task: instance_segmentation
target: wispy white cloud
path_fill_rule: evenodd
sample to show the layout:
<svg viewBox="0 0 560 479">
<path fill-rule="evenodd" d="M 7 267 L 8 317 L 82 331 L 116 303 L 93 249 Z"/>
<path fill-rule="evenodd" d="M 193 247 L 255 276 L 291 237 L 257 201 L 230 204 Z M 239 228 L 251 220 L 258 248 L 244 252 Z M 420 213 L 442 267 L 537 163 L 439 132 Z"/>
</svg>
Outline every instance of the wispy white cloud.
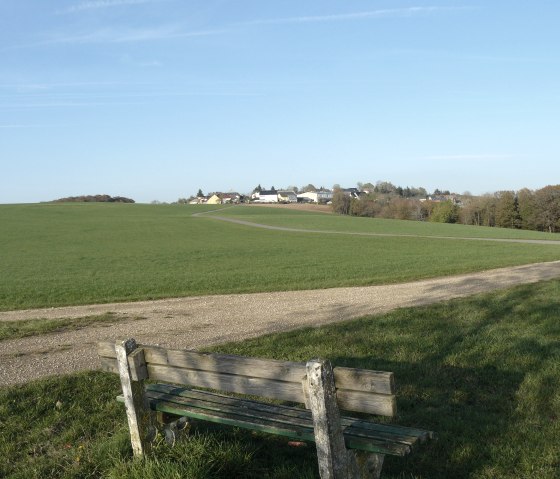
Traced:
<svg viewBox="0 0 560 479">
<path fill-rule="evenodd" d="M 227 25 L 222 28 L 201 30 L 187 31 L 176 25 L 166 25 L 150 28 L 104 28 L 84 33 L 57 35 L 35 42 L 4 47 L 0 50 L 35 47 L 62 44 L 130 43 L 182 38 L 190 38 L 225 34 L 234 32 L 240 28 L 254 25 L 291 24 L 347 21 L 389 17 L 410 17 L 448 11 L 455 11 L 471 9 L 474 7 L 454 6 L 415 6 L 402 8 L 382 9 L 358 12 L 323 15 L 260 19 L 251 20 Z M 98 8 L 106 8 L 119 6 L 158 2 L 167 0 L 90 0 L 69 8 L 73 11 L 77 11 Z"/>
<path fill-rule="evenodd" d="M 472 7 L 460 6 L 451 7 L 437 6 L 417 6 L 415 7 L 410 7 L 386 9 L 380 9 L 367 11 L 348 13 L 291 17 L 268 19 L 260 19 L 238 23 L 235 25 L 242 25 L 246 26 L 251 25 L 282 24 L 311 23 L 345 21 L 352 20 L 362 20 L 374 18 L 401 17 L 409 17 L 447 11 L 452 11 L 472 9 Z"/>
<path fill-rule="evenodd" d="M 131 6 L 150 3 L 158 3 L 164 0 L 91 0 L 82 2 L 59 11 L 56 13 L 74 13 L 86 11 L 126 6 Z"/>
<path fill-rule="evenodd" d="M 53 109 L 84 108 L 114 106 L 137 106 L 152 104 L 166 99 L 170 101 L 186 100 L 199 97 L 232 98 L 246 98 L 263 96 L 263 94 L 249 89 L 239 89 L 233 90 L 225 88 L 216 88 L 210 89 L 198 88 L 183 90 L 177 89 L 154 91 L 146 88 L 135 92 L 118 90 L 105 92 L 85 92 L 50 94 L 31 97 L 27 96 L 8 102 L 2 102 L 0 96 L 0 111 L 26 111 L 42 109 Z M 38 127 L 34 125 L 14 124 L 0 125 L 0 128 L 11 128 Z"/>
<path fill-rule="evenodd" d="M 226 32 L 222 30 L 182 31 L 172 26 L 163 26 L 158 28 L 148 29 L 108 30 L 103 30 L 79 36 L 59 38 L 58 42 L 63 43 L 124 43 L 139 42 L 155 40 L 162 40 L 178 38 L 201 37 L 221 34 Z"/>
<path fill-rule="evenodd" d="M 62 102 L 54 101 L 53 102 L 31 103 L 0 105 L 0 110 L 16 111 L 23 110 L 41 109 L 48 108 L 70 108 L 93 107 L 118 106 L 122 106 L 143 105 L 147 103 L 139 101 L 66 101 Z M 13 125 L 12 127 L 17 127 L 17 125 Z"/>
<path fill-rule="evenodd" d="M 69 35 L 57 35 L 32 43 L 16 45 L 2 48 L 5 49 L 14 49 L 66 44 L 89 44 L 132 43 L 163 40 L 181 38 L 191 38 L 216 35 L 226 33 L 231 30 L 216 30 L 182 31 L 174 26 L 166 25 L 161 27 L 136 29 L 124 28 L 120 29 L 110 28 L 101 29 L 85 33 Z"/>
<path fill-rule="evenodd" d="M 512 155 L 504 154 L 452 154 L 450 155 L 438 155 L 428 156 L 420 158 L 420 160 L 445 161 L 499 161 L 512 159 L 514 157 Z"/>
<path fill-rule="evenodd" d="M 5 89 L 12 91 L 13 90 L 19 93 L 32 92 L 39 92 L 56 88 L 65 87 L 109 87 L 123 85 L 130 85 L 130 82 L 104 81 L 78 81 L 76 82 L 63 82 L 41 83 L 4 83 L 0 84 L 0 90 Z M 146 85 L 146 82 L 138 82 L 133 85 Z"/>
<path fill-rule="evenodd" d="M 35 124 L 3 124 L 5 125 L 0 124 L 0 129 L 17 129 L 38 128 L 46 128 L 55 127 L 66 126 L 64 125 L 57 125 Z"/>
</svg>

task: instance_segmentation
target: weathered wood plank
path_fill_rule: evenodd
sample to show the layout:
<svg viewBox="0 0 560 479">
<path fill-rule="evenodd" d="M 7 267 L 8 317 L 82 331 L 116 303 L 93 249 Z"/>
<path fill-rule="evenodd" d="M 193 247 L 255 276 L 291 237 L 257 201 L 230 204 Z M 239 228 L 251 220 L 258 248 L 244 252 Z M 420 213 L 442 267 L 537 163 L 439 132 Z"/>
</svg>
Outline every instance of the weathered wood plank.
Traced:
<svg viewBox="0 0 560 479">
<path fill-rule="evenodd" d="M 261 419 L 283 427 L 282 425 L 302 427 L 313 429 L 311 412 L 283 406 L 267 405 L 252 401 L 239 399 L 231 402 L 228 397 L 207 396 L 205 392 L 195 395 L 201 397 L 195 397 L 191 394 L 178 395 L 150 390 L 146 392 L 153 408 L 159 408 L 159 403 L 164 403 L 169 406 L 174 404 L 179 410 L 184 408 L 190 411 L 197 410 L 200 416 L 204 411 L 225 413 L 240 422 L 252 423 L 253 419 Z M 417 438 L 383 432 L 370 431 L 353 428 L 344 430 L 344 436 L 347 446 L 374 452 L 379 452 L 396 455 L 403 455 L 409 452 L 414 442 Z"/>
<path fill-rule="evenodd" d="M 128 361 L 132 376 L 132 380 L 136 381 L 149 378 L 146 365 L 142 360 L 143 356 L 141 348 L 137 348 L 138 354 L 133 353 L 128 357 Z M 98 360 L 100 365 L 100 369 L 104 371 L 119 374 L 118 364 L 117 360 L 111 357 L 99 357 Z"/>
<path fill-rule="evenodd" d="M 177 350 L 168 350 L 167 355 L 167 364 L 174 366 L 200 370 L 242 375 L 246 376 L 290 382 L 301 382 L 305 374 L 305 365 L 301 363 L 286 361 L 229 355 Z M 148 361 L 156 363 L 161 356 L 155 354 L 153 349 L 148 356 Z"/>
<path fill-rule="evenodd" d="M 237 417 L 257 418 L 269 420 L 274 422 L 300 426 L 309 428 L 313 427 L 311 415 L 310 414 L 306 417 L 290 416 L 272 406 L 266 410 L 261 408 L 254 408 L 250 402 L 241 401 L 236 404 L 230 404 L 223 402 L 210 401 L 191 397 L 178 396 L 152 391 L 148 391 L 148 398 L 153 405 L 159 402 L 173 403 L 178 405 L 195 408 L 199 408 L 203 410 L 225 412 Z"/>
<path fill-rule="evenodd" d="M 178 401 L 167 401 L 153 398 L 151 405 L 154 410 L 170 414 L 214 422 L 247 429 L 263 431 L 301 440 L 314 441 L 314 437 L 312 425 L 306 428 L 300 424 L 277 420 L 277 418 L 264 418 L 257 414 L 250 414 L 248 410 L 245 414 L 241 414 L 239 410 L 218 409 L 202 407 L 198 404 L 190 404 L 187 400 L 185 405 Z M 411 450 L 410 446 L 384 438 L 368 437 L 363 437 L 350 434 L 344 434 L 345 443 L 348 448 L 370 452 L 400 456 L 408 454 Z"/>
<path fill-rule="evenodd" d="M 347 433 L 366 436 L 375 435 L 381 437 L 385 436 L 391 438 L 396 441 L 404 443 L 412 446 L 419 443 L 422 443 L 433 437 L 432 431 L 421 430 L 404 426 L 384 424 L 380 424 L 363 420 L 358 421 L 353 417 L 342 416 L 342 423 Z"/>
<path fill-rule="evenodd" d="M 299 418 L 307 419 L 311 418 L 311 413 L 307 410 L 283 405 L 269 404 L 248 399 L 229 396 L 207 391 L 201 391 L 194 389 L 175 387 L 164 384 L 150 384 L 147 388 L 147 394 L 154 392 L 195 399 L 212 403 L 229 405 L 235 407 L 246 408 L 250 408 L 255 410 L 270 411 L 276 414 Z"/>
<path fill-rule="evenodd" d="M 395 384 L 393 372 L 375 371 L 355 368 L 335 367 L 334 372 L 335 384 L 337 389 L 342 389 L 358 391 L 371 392 L 382 394 L 391 395 L 395 393 Z"/>
<path fill-rule="evenodd" d="M 148 364 L 152 363 L 186 368 L 264 378 L 290 382 L 300 382 L 305 378 L 306 372 L 304 363 L 209 353 L 185 350 L 167 349 L 154 346 L 140 345 L 144 349 L 145 359 Z M 380 394 L 395 394 L 394 379 L 393 372 L 373 371 L 354 368 L 334 367 L 335 382 L 337 389 L 343 389 L 368 392 L 374 392 Z M 101 341 L 98 345 L 98 355 L 104 357 L 116 357 L 114 351 L 114 344 Z"/>
<path fill-rule="evenodd" d="M 149 363 L 147 367 L 150 379 L 158 381 L 165 381 L 243 394 L 251 395 L 297 402 L 303 402 L 303 394 L 300 382 L 294 383 L 242 376 L 235 375 L 193 370 L 153 364 Z"/>
<path fill-rule="evenodd" d="M 306 364 L 310 408 L 312 413 L 319 469 L 321 479 L 348 479 L 349 473 L 352 468 L 349 461 L 352 456 L 348 455 L 342 430 L 339 411 L 337 404 L 333 370 L 329 360 L 311 360 Z"/>
<path fill-rule="evenodd" d="M 154 415 L 145 399 L 143 381 L 133 381 L 129 365 L 128 357 L 137 347 L 136 343 L 133 338 L 125 341 L 120 341 L 115 344 L 115 350 L 117 357 L 118 366 L 130 433 L 133 451 L 135 456 L 141 457 L 149 450 L 152 437 L 155 433 L 154 422 Z M 140 354 L 137 358 L 141 359 Z"/>
<path fill-rule="evenodd" d="M 260 382 L 262 388 L 258 386 L 258 378 L 241 378 L 236 381 L 230 378 L 226 381 L 223 376 L 210 376 L 207 381 L 204 374 L 180 369 L 164 369 L 148 366 L 150 377 L 155 380 L 184 383 L 198 387 L 205 387 L 244 394 L 250 394 L 260 396 L 304 403 L 305 399 L 302 388 L 294 383 L 276 383 L 274 388 L 267 387 L 272 383 Z M 337 389 L 337 399 L 340 409 L 387 416 L 392 417 L 396 415 L 396 399 L 394 395 L 383 395 L 363 393 L 358 391 L 353 391 Z M 110 358 L 99 357 L 102 370 L 110 372 L 116 372 L 116 362 Z M 227 389 L 232 382 L 251 384 L 249 388 L 243 388 Z"/>
<path fill-rule="evenodd" d="M 384 395 L 339 389 L 336 394 L 338 404 L 341 410 L 360 412 L 391 417 L 396 416 L 396 399 L 394 395 Z"/>
<path fill-rule="evenodd" d="M 149 384 L 147 390 L 147 394 L 153 401 L 157 398 L 151 394 L 160 392 L 172 396 L 167 403 L 176 405 L 178 409 L 176 413 L 180 415 L 182 397 L 189 404 L 195 404 L 202 409 L 206 408 L 210 409 L 223 410 L 223 406 L 229 406 L 233 408 L 233 413 L 245 414 L 258 417 L 262 411 L 273 414 L 278 422 L 290 422 L 293 418 L 296 424 L 304 425 L 311 422 L 310 411 L 281 405 L 266 404 L 255 401 L 226 396 L 206 391 L 201 391 L 161 384 Z M 378 424 L 349 417 L 341 417 L 345 440 L 347 447 L 360 449 L 365 451 L 404 456 L 418 443 L 423 441 L 429 432 L 407 427 L 383 424 Z M 158 407 L 152 402 L 154 408 Z"/>
<path fill-rule="evenodd" d="M 253 416 L 244 416 L 236 413 L 236 411 L 206 409 L 190 404 L 182 404 L 178 402 L 159 400 L 152 402 L 153 407 L 160 411 L 178 415 L 185 415 L 192 418 L 233 426 L 268 432 L 272 434 L 286 436 L 295 439 L 301 439 L 309 441 L 313 441 L 313 431 L 312 427 L 305 427 L 295 424 L 284 423 Z"/>
<path fill-rule="evenodd" d="M 128 359 L 128 363 L 132 381 L 142 381 L 148 378 L 148 374 L 144 354 L 144 350 L 141 348 L 137 348 L 129 354 Z"/>
<path fill-rule="evenodd" d="M 307 419 L 311 417 L 310 411 L 304 409 L 281 405 L 269 404 L 242 398 L 238 398 L 212 392 L 174 386 L 167 384 L 149 384 L 146 389 L 148 394 L 152 391 L 171 395 L 197 399 L 211 403 L 224 404 L 242 408 L 250 408 L 257 411 L 270 411 L 276 414 Z M 341 416 L 342 426 L 357 435 L 377 435 L 391 437 L 410 445 L 418 441 L 422 442 L 429 438 L 429 431 L 388 424 L 381 424 L 349 417 Z"/>
</svg>

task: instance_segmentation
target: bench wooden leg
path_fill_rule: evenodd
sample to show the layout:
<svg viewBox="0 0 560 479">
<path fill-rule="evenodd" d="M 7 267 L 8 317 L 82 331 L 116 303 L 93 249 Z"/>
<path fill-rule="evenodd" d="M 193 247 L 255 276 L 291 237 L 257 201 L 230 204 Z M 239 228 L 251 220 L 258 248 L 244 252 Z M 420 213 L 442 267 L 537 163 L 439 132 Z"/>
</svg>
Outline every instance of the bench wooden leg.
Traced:
<svg viewBox="0 0 560 479">
<path fill-rule="evenodd" d="M 355 464 L 354 477 L 362 479 L 379 479 L 381 474 L 384 458 L 383 454 L 368 453 L 361 451 L 349 451 L 349 455 L 353 455 L 353 463 Z"/>
<path fill-rule="evenodd" d="M 139 458 L 149 451 L 150 446 L 156 434 L 155 421 L 155 416 L 150 409 L 144 391 L 144 379 L 148 378 L 142 349 L 138 349 L 134 339 L 129 339 L 125 341 L 116 341 L 115 348 L 121 382 L 134 455 Z"/>
<path fill-rule="evenodd" d="M 333 368 L 328 360 L 311 360 L 306 364 L 309 405 L 312 413 L 316 446 L 318 458 L 319 471 L 321 479 L 347 479 L 353 477 L 357 468 L 353 454 L 349 454 L 346 448 L 340 420 L 340 414 L 336 400 Z"/>
</svg>

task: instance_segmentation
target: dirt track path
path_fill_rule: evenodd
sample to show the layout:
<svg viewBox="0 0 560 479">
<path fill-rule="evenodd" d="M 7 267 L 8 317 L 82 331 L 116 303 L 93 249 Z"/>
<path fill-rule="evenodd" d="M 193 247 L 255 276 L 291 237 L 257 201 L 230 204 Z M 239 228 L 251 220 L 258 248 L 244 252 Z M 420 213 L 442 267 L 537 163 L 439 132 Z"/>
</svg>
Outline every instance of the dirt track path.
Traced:
<svg viewBox="0 0 560 479">
<path fill-rule="evenodd" d="M 95 342 L 102 340 L 113 340 L 133 337 L 142 342 L 181 348 L 198 348 L 227 341 L 246 339 L 267 333 L 348 320 L 357 317 L 385 312 L 400 307 L 422 305 L 523 284 L 560 277 L 560 261 L 555 261 L 400 284 L 365 287 L 339 288 L 320 290 L 193 297 L 154 301 L 81 306 L 8 312 L 0 312 L 0 321 L 14 321 L 35 318 L 73 318 L 112 312 L 119 318 L 113 324 L 92 326 L 78 331 L 50 334 L 0 342 L 0 386 L 26 382 L 35 378 L 97 368 Z M 133 320 L 136 315 L 146 319 Z"/>
<path fill-rule="evenodd" d="M 256 228 L 286 232 L 291 232 L 313 234 L 321 234 L 355 236 L 384 237 L 424 238 L 429 239 L 440 239 L 464 241 L 483 241 L 509 243 L 537 244 L 560 245 L 560 241 L 556 240 L 523 239 L 501 238 L 473 237 L 450 236 L 389 233 L 359 232 L 328 230 L 321 230 L 298 228 L 268 225 L 244 220 L 216 215 L 210 215 L 210 213 L 224 210 L 214 210 L 206 212 L 194 214 L 195 217 L 203 217 L 230 223 Z"/>
</svg>

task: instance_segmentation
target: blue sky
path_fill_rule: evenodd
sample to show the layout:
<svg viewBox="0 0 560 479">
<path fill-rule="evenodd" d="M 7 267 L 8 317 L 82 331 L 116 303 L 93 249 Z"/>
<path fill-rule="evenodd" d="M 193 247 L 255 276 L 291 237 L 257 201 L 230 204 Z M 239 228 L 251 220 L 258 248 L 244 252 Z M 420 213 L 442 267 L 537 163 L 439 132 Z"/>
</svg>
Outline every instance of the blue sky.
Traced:
<svg viewBox="0 0 560 479">
<path fill-rule="evenodd" d="M 0 203 L 40 202 L 71 195 L 106 193 L 131 197 L 139 202 L 173 201 L 201 190 L 250 192 L 256 185 L 282 187 L 305 184 L 355 186 L 357 182 L 389 181 L 402 186 L 419 186 L 479 194 L 504 189 L 537 188 L 560 183 L 560 1 L 514 1 L 387 1 L 137 0 L 3 0 L 0 6 Z"/>
</svg>

